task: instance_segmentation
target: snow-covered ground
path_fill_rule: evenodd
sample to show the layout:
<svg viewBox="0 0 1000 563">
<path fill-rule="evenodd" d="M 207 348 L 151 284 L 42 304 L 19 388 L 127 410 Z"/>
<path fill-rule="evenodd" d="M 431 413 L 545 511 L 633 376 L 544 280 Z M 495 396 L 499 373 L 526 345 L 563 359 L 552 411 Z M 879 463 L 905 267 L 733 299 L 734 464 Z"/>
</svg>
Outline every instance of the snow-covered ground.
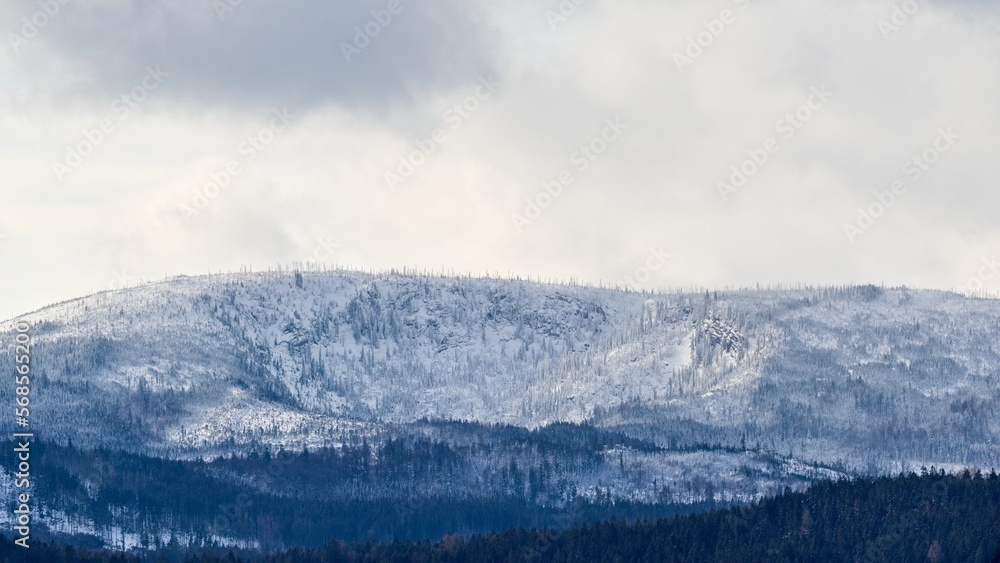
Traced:
<svg viewBox="0 0 1000 563">
<path fill-rule="evenodd" d="M 598 467 L 567 469 L 563 477 L 583 497 L 655 502 L 745 501 L 853 473 L 894 473 L 934 466 L 956 471 L 964 467 L 1000 468 L 1000 302 L 942 292 L 866 287 L 655 294 L 497 279 L 452 278 L 338 271 L 241 274 L 181 278 L 65 302 L 19 317 L 32 325 L 32 429 L 41 438 L 185 459 L 265 448 L 273 451 L 379 442 L 389 436 L 424 435 L 468 449 L 481 437 L 431 428 L 423 420 L 462 420 L 537 429 L 556 422 L 581 422 L 663 447 L 659 450 L 618 446 L 601 451 Z M 142 540 L 119 530 L 99 530 L 55 512 L 45 517 L 58 530 L 88 532 L 131 546 Z M 514 457 L 529 463 L 533 455 L 472 459 L 485 474 L 498 474 Z M 426 494 L 442 494 L 451 483 L 422 483 Z M 10 475 L 0 471 L 0 489 L 11 499 Z M 3 386 L 0 400 L 13 405 L 13 387 Z M 13 335 L 14 320 L 0 324 L 0 335 Z M 0 431 L 12 431 L 10 418 L 0 418 Z M 246 540 L 217 538 L 234 545 Z"/>
<path fill-rule="evenodd" d="M 919 462 L 995 465 L 1000 456 L 1000 302 L 942 292 L 870 287 L 655 294 L 499 279 L 457 278 L 341 271 L 237 274 L 179 278 L 62 303 L 21 317 L 34 325 L 36 389 L 34 420 L 42 432 L 54 438 L 162 451 L 177 456 L 226 443 L 331 444 L 377 434 L 382 424 L 404 424 L 424 418 L 470 420 L 534 428 L 558 421 L 585 421 L 690 443 L 751 444 L 803 458 L 876 471 Z M 13 321 L 0 325 L 0 333 L 12 333 Z"/>
</svg>

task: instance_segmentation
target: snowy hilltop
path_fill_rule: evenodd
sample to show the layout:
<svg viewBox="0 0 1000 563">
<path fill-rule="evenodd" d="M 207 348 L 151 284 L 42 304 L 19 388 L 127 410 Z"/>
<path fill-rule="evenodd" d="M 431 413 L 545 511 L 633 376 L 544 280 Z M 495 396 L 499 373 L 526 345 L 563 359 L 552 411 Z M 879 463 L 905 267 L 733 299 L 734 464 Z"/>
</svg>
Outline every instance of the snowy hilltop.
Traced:
<svg viewBox="0 0 1000 563">
<path fill-rule="evenodd" d="M 66 302 L 20 317 L 32 324 L 37 395 L 33 416 L 42 435 L 55 440 L 182 456 L 206 450 L 225 451 L 239 444 L 335 445 L 364 436 L 374 439 L 419 420 L 457 420 L 536 428 L 560 422 L 593 424 L 671 448 L 710 443 L 733 448 L 756 448 L 861 470 L 885 471 L 922 464 L 995 465 L 1000 457 L 1000 360 L 995 339 L 1000 332 L 1000 302 L 941 292 L 871 286 L 688 293 L 646 293 L 500 279 L 440 277 L 418 275 L 295 271 L 178 278 Z M 11 321 L 0 332 L 12 333 Z"/>
</svg>

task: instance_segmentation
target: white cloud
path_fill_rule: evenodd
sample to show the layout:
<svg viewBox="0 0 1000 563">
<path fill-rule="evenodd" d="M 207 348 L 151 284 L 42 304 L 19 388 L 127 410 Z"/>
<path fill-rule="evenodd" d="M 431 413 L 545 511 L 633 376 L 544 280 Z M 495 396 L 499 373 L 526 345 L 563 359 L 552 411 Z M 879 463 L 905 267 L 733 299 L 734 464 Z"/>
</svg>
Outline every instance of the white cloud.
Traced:
<svg viewBox="0 0 1000 563">
<path fill-rule="evenodd" d="M 1000 203 L 993 170 L 1000 122 L 1000 15 L 990 2 L 927 2 L 899 31 L 884 39 L 877 22 L 892 15 L 893 2 L 798 2 L 788 0 L 702 3 L 592 0 L 552 31 L 544 14 L 558 2 L 469 3 L 438 5 L 410 4 L 347 69 L 336 45 L 357 19 L 384 5 L 289 4 L 279 12 L 247 4 L 222 23 L 202 7 L 127 2 L 70 6 L 20 52 L 0 54 L 0 165 L 4 169 L 1 259 L 21 270 L 0 280 L 0 317 L 104 287 L 114 271 L 147 278 L 295 262 L 312 254 L 320 237 L 340 244 L 328 259 L 361 267 L 416 267 L 612 281 L 637 271 L 653 246 L 672 253 L 646 286 L 869 281 L 947 288 L 964 286 L 985 257 L 1000 252 L 995 210 Z M 115 98 L 141 82 L 145 66 L 159 61 L 172 74 L 62 183 L 50 168 L 87 129 L 110 115 Z M 937 129 L 952 126 L 961 140 L 851 245 L 842 227 L 902 173 L 903 162 L 933 142 Z M 265 126 L 272 107 L 289 106 L 296 120 L 267 146 L 200 215 L 184 222 L 177 209 L 239 153 L 241 143 Z M 729 201 L 721 201 L 715 185 L 767 137 L 777 137 L 781 149 Z M 565 168 L 575 179 L 530 227 L 519 233 L 510 218 Z M 446 130 L 447 138 L 395 192 L 387 189 L 385 175 L 436 129 Z M 583 172 L 573 167 L 572 155 L 617 116 L 630 128 Z M 789 139 L 778 136 L 775 124 L 824 84 L 836 94 Z M 728 8 L 736 18 L 681 72 L 671 56 Z M 454 128 L 444 112 L 467 98 L 490 72 L 503 84 Z M 28 8 L 1 3 L 13 26 Z M 109 49 L 118 40 L 137 47 L 117 54 Z M 165 25 L 147 29 L 159 12 Z"/>
</svg>

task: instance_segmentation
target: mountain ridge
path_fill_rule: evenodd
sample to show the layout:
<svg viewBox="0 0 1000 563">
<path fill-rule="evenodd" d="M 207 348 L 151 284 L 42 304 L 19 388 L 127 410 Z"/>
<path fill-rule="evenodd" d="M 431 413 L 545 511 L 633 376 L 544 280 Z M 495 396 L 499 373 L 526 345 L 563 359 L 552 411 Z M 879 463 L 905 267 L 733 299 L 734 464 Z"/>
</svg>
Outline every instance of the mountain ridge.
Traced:
<svg viewBox="0 0 1000 563">
<path fill-rule="evenodd" d="M 267 506 L 300 507 L 322 521 L 371 502 L 370 522 L 341 529 L 345 539 L 394 536 L 429 539 L 457 524 L 478 532 L 563 515 L 581 505 L 609 518 L 622 505 L 652 515 L 754 501 L 815 483 L 861 475 L 882 475 L 932 466 L 952 470 L 1000 467 L 1000 303 L 943 292 L 867 286 L 683 293 L 646 293 L 500 279 L 292 271 L 176 279 L 72 300 L 22 316 L 31 326 L 31 426 L 42 450 L 62 453 L 43 462 L 33 496 L 53 532 L 94 536 L 104 545 L 135 546 L 184 538 L 197 544 L 256 545 L 255 522 L 274 522 Z M 150 477 L 144 469 L 204 492 L 179 498 L 146 494 Z M 269 525 L 268 549 L 321 538 L 320 526 L 306 534 Z M 12 499 L 15 467 L 0 469 L 0 488 Z M 460 523 L 434 511 L 447 506 L 462 510 Z M 14 388 L 0 387 L 0 400 L 14 401 Z M 0 334 L 13 338 L 16 325 L 0 323 Z M 509 510 L 503 519 L 490 516 L 499 502 Z M 12 420 L 0 417 L 0 430 L 13 431 Z"/>
<path fill-rule="evenodd" d="M 18 317 L 34 324 L 36 375 L 41 377 L 38 418 L 57 440 L 76 434 L 78 442 L 104 443 L 91 423 L 80 425 L 81 397 L 99 394 L 95 409 L 135 438 L 167 450 L 181 443 L 214 447 L 230 438 L 319 445 L 340 443 L 316 438 L 376 432 L 382 424 L 407 424 L 422 418 L 471 420 L 532 428 L 558 422 L 586 422 L 626 428 L 646 426 L 644 438 L 661 431 L 682 442 L 715 432 L 729 446 L 741 439 L 780 451 L 790 447 L 812 456 L 837 437 L 833 425 L 857 434 L 857 441 L 872 443 L 873 435 L 849 421 L 855 417 L 883 424 L 887 443 L 903 438 L 911 450 L 931 433 L 915 414 L 915 403 L 948 403 L 941 413 L 979 452 L 973 461 L 997 460 L 992 438 L 1000 435 L 996 423 L 999 354 L 988 338 L 998 330 L 999 303 L 940 291 L 870 286 L 686 293 L 643 293 L 568 284 L 554 285 L 494 278 L 459 278 L 386 273 L 292 271 L 177 278 L 68 301 Z M 964 463 L 970 457 L 923 448 L 919 455 L 883 452 L 861 465 L 930 461 Z M 837 462 L 852 456 L 815 455 L 814 461 Z M 705 425 L 686 437 L 672 427 Z M 816 427 L 818 436 L 792 428 L 800 423 Z M 965 335 L 950 335 L 949 329 L 965 326 Z M 832 410 L 823 398 L 835 399 L 841 410 Z M 0 324 L 0 332 L 11 332 L 13 321 Z M 858 449 L 837 443 L 840 454 Z"/>
</svg>

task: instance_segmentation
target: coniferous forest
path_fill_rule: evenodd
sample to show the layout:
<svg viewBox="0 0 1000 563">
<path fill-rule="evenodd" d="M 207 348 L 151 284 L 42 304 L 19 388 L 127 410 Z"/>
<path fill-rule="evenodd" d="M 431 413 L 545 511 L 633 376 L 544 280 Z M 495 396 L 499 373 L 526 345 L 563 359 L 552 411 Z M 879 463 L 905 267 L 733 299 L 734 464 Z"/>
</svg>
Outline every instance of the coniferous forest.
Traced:
<svg viewBox="0 0 1000 563">
<path fill-rule="evenodd" d="M 846 480 L 819 484 L 802 493 L 788 492 L 755 504 L 692 515 L 640 521 L 611 520 L 562 530 L 522 529 L 473 536 L 446 533 L 436 542 L 332 543 L 317 549 L 297 549 L 267 556 L 252 551 L 224 548 L 188 550 L 176 545 L 132 555 L 47 544 L 34 545 L 29 553 L 0 538 L 0 561 L 46 562 L 137 562 L 144 561 L 198 563 L 257 561 L 279 563 L 415 561 L 419 562 L 608 561 L 788 561 L 882 561 L 977 562 L 1000 561 L 1000 476 L 967 471 L 953 476 L 933 469 L 892 478 Z"/>
</svg>

